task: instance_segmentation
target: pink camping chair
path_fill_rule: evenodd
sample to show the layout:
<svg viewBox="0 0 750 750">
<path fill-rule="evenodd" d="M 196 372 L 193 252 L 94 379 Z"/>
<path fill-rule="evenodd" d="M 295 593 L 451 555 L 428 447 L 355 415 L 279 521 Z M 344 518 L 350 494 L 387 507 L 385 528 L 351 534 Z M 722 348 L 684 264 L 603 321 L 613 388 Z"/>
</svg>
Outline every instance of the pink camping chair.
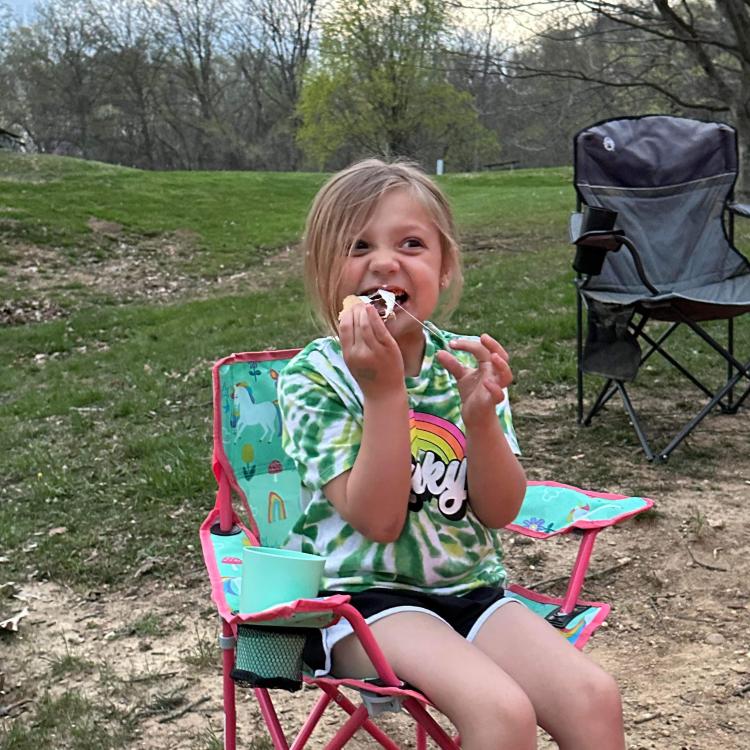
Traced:
<svg viewBox="0 0 750 750">
<path fill-rule="evenodd" d="M 461 739 L 450 737 L 428 713 L 429 699 L 403 683 L 388 664 L 367 624 L 345 595 L 289 601 L 251 614 L 240 614 L 239 599 L 243 550 L 249 546 L 280 547 L 300 513 L 300 483 L 296 468 L 281 448 L 281 418 L 276 397 L 277 376 L 298 349 L 234 354 L 217 362 L 213 369 L 214 436 L 213 469 L 218 485 L 215 505 L 199 529 L 203 553 L 222 626 L 220 645 L 223 651 L 224 750 L 236 749 L 236 685 L 252 686 L 276 750 L 299 750 L 305 746 L 327 708 L 335 702 L 348 716 L 326 747 L 331 750 L 343 747 L 358 729 L 366 731 L 382 747 L 395 750 L 400 746 L 371 720 L 382 711 L 406 711 L 415 719 L 417 749 L 426 748 L 427 736 L 445 750 L 458 750 Z M 582 601 L 579 597 L 597 533 L 605 528 L 651 508 L 650 499 L 586 491 L 555 482 L 530 482 L 520 514 L 508 528 L 530 537 L 547 538 L 576 530 L 581 533 L 581 543 L 563 598 L 546 596 L 513 584 L 508 587 L 513 596 L 527 604 L 580 649 L 609 613 L 608 603 Z M 328 627 L 343 617 L 350 622 L 377 671 L 377 680 L 314 678 L 302 674 L 301 653 L 305 627 Z M 303 681 L 320 689 L 322 694 L 304 723 L 290 742 L 277 714 L 269 690 L 280 687 L 294 691 Z M 341 691 L 342 687 L 352 688 L 361 697 L 358 706 Z M 233 506 L 233 497 L 239 500 L 247 517 L 243 520 Z"/>
</svg>

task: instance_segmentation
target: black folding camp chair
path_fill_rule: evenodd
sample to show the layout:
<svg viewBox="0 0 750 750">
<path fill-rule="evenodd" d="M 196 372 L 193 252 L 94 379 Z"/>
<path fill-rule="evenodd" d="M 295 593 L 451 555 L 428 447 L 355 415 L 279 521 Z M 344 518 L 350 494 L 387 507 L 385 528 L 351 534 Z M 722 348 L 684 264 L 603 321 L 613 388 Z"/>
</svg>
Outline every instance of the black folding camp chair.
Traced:
<svg viewBox="0 0 750 750">
<path fill-rule="evenodd" d="M 571 219 L 571 239 L 577 247 L 575 261 L 577 297 L 578 421 L 586 426 L 618 392 L 648 460 L 664 460 L 712 410 L 735 414 L 750 393 L 750 359 L 735 356 L 734 318 L 750 310 L 750 263 L 734 246 L 734 215 L 750 216 L 750 206 L 732 202 L 738 170 L 737 131 L 727 124 L 661 115 L 605 120 L 579 131 L 574 137 L 574 182 L 577 194 L 577 211 Z M 643 369 L 643 364 L 657 352 L 708 398 L 662 449 L 654 452 L 626 387 Z M 677 328 L 690 328 L 727 365 L 718 387 L 711 387 L 665 347 Z M 584 416 L 584 375 L 602 375 L 606 381 Z M 727 320 L 727 342 L 719 343 L 704 324 L 712 320 Z"/>
</svg>

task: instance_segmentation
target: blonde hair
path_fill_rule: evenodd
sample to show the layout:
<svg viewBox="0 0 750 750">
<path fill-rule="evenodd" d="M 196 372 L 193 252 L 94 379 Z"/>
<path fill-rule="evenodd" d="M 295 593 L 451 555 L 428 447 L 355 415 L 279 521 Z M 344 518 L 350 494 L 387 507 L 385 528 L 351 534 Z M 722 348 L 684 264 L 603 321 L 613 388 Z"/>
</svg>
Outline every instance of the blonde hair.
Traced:
<svg viewBox="0 0 750 750">
<path fill-rule="evenodd" d="M 388 163 L 374 158 L 357 162 L 332 176 L 319 191 L 308 214 L 303 242 L 305 257 L 305 283 L 308 296 L 318 317 L 332 333 L 336 331 L 340 305 L 339 288 L 344 262 L 359 234 L 366 225 L 378 202 L 385 193 L 393 189 L 406 188 L 420 201 L 433 220 L 440 236 L 443 268 L 449 279 L 449 284 L 441 293 L 441 310 L 445 315 L 456 307 L 463 284 L 460 254 L 452 212 L 446 197 L 437 185 L 415 163 L 400 161 Z"/>
</svg>

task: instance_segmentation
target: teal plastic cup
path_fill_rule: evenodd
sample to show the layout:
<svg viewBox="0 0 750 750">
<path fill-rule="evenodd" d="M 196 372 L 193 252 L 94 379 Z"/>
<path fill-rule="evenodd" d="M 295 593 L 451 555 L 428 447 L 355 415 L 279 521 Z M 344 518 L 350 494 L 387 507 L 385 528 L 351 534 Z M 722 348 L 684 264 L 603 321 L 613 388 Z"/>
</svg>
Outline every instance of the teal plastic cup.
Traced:
<svg viewBox="0 0 750 750">
<path fill-rule="evenodd" d="M 262 547 L 246 547 L 243 551 L 243 557 L 239 605 L 241 614 L 251 614 L 280 604 L 299 599 L 317 597 L 322 577 L 325 559 L 319 556 L 291 550 Z"/>
</svg>

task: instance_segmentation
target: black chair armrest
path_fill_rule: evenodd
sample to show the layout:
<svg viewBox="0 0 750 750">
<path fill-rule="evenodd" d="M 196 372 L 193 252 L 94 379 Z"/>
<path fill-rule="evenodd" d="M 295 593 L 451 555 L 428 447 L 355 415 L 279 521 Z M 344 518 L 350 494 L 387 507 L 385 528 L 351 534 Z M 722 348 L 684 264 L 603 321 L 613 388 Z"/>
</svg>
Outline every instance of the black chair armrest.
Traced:
<svg viewBox="0 0 750 750">
<path fill-rule="evenodd" d="M 624 244 L 631 255 L 639 277 L 646 288 L 654 295 L 659 295 L 659 291 L 649 280 L 636 247 L 626 236 L 623 230 L 615 227 L 617 212 L 597 207 L 584 206 L 583 212 L 571 214 L 570 229 L 572 244 L 576 245 L 576 255 L 572 265 L 578 273 L 588 276 L 582 287 L 587 284 L 591 277 L 601 273 L 606 252 L 617 252 Z"/>
</svg>

